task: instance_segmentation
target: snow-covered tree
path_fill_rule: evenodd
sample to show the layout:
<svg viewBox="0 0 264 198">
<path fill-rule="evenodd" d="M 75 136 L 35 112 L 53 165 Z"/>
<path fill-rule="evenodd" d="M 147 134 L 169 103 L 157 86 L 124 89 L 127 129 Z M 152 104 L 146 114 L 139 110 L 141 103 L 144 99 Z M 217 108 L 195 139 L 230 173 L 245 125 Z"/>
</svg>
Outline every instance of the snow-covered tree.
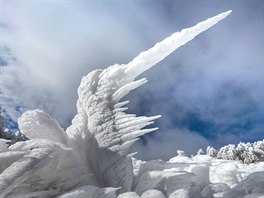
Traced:
<svg viewBox="0 0 264 198">
<path fill-rule="evenodd" d="M 0 114 L 0 141 L 2 138 L 2 142 L 5 142 L 10 145 L 20 141 L 24 141 L 29 139 L 23 134 L 19 131 L 15 132 L 15 133 L 6 128 L 5 130 L 4 125 L 4 120 L 2 116 Z"/>
<path fill-rule="evenodd" d="M 217 154 L 217 158 L 222 159 L 232 160 L 236 160 L 238 157 L 237 152 L 235 148 L 235 145 L 231 144 L 228 145 L 223 147 L 222 147 Z"/>
<path fill-rule="evenodd" d="M 241 142 L 237 145 L 231 144 L 224 146 L 217 150 L 210 146 L 207 147 L 206 152 L 207 155 L 213 157 L 220 159 L 233 160 L 239 160 L 247 164 L 252 163 L 263 161 L 264 161 L 264 140 L 260 141 L 259 141 L 252 143 L 245 143 Z M 201 152 L 197 154 L 203 154 Z"/>
<path fill-rule="evenodd" d="M 199 149 L 197 152 L 197 156 L 198 155 L 206 154 L 205 153 L 203 149 Z"/>
<path fill-rule="evenodd" d="M 217 153 L 217 150 L 210 146 L 209 145 L 206 149 L 206 154 L 212 157 L 216 157 Z"/>
</svg>

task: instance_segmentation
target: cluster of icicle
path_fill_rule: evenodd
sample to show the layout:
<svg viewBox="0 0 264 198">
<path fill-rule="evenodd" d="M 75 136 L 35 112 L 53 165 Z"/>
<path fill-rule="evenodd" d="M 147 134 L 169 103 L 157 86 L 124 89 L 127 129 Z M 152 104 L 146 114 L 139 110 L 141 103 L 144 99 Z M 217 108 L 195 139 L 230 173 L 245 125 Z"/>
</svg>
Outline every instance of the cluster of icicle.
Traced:
<svg viewBox="0 0 264 198">
<path fill-rule="evenodd" d="M 224 169 L 220 166 L 228 161 L 216 161 L 208 156 L 198 156 L 192 159 L 180 155 L 167 162 L 159 160 L 145 162 L 135 159 L 130 152 L 130 147 L 141 135 L 157 130 L 157 128 L 144 128 L 160 116 L 148 117 L 125 113 L 127 101 L 121 99 L 132 90 L 147 82 L 146 79 L 135 80 L 139 75 L 150 68 L 163 59 L 179 47 L 183 45 L 230 14 L 232 11 L 227 11 L 189 28 L 173 34 L 150 49 L 142 53 L 126 65 L 113 65 L 104 70 L 96 70 L 83 77 L 78 89 L 77 114 L 74 118 L 71 126 L 67 128 L 66 132 L 61 128 L 57 121 L 41 110 L 26 111 L 18 120 L 20 131 L 27 136 L 29 140 L 16 143 L 8 147 L 1 141 L 0 166 L 0 198 L 23 198 L 35 197 L 39 198 L 56 197 L 64 198 L 117 197 L 156 197 L 160 198 L 165 197 L 231 197 L 243 182 L 247 180 L 254 185 L 254 189 L 239 190 L 241 196 L 251 193 L 258 194 L 262 192 L 260 177 L 251 176 L 255 170 L 264 171 L 259 166 L 255 165 L 232 164 L 226 172 L 220 172 Z M 234 166 L 240 167 L 234 174 Z M 219 168 L 213 166 L 214 163 L 219 164 Z M 241 174 L 237 171 L 246 170 Z M 220 175 L 227 174 L 226 178 Z"/>
</svg>

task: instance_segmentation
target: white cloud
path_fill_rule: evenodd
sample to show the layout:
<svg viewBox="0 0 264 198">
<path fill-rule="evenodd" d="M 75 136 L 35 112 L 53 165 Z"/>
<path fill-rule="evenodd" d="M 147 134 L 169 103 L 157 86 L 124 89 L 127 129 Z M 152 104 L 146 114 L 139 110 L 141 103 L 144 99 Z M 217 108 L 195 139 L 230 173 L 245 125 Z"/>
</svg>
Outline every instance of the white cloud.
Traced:
<svg viewBox="0 0 264 198">
<path fill-rule="evenodd" d="M 183 150 L 196 151 L 196 147 L 210 143 L 194 131 L 189 130 L 187 124 L 177 123 L 189 112 L 195 112 L 203 119 L 218 123 L 228 124 L 239 118 L 235 113 L 248 105 L 248 101 L 252 101 L 258 110 L 255 116 L 259 116 L 264 111 L 262 106 L 263 96 L 262 51 L 263 31 L 261 19 L 263 11 L 258 1 L 237 1 L 221 3 L 195 2 L 188 4 L 178 1 L 167 3 L 161 2 L 149 3 L 145 1 L 141 3 L 133 2 L 120 3 L 80 2 L 69 1 L 65 2 L 36 3 L 30 2 L 4 2 L 3 18 L 6 25 L 4 31 L 4 42 L 16 56 L 19 62 L 19 66 L 6 69 L 4 75 L 6 84 L 3 88 L 8 95 L 17 101 L 30 108 L 42 108 L 53 116 L 65 127 L 69 125 L 72 117 L 75 113 L 76 90 L 82 76 L 96 68 L 103 68 L 115 63 L 126 63 L 136 56 L 141 51 L 147 49 L 160 40 L 180 29 L 191 26 L 200 21 L 223 11 L 232 9 L 233 13 L 229 18 L 203 34 L 173 54 L 144 75 L 149 79 L 148 83 L 128 96 L 131 102 L 129 111 L 141 114 L 155 115 L 159 114 L 163 115 L 159 123 L 161 129 L 158 133 L 161 138 L 161 144 L 150 137 L 146 137 L 150 146 L 147 151 L 168 141 L 168 149 L 160 152 L 167 156 L 173 156 L 176 149 L 183 145 Z M 247 132 L 260 138 L 263 127 L 256 119 L 254 128 Z M 233 97 L 231 92 L 239 88 L 246 92 L 241 98 Z M 227 90 L 231 93 L 220 104 L 214 104 L 215 100 L 223 96 Z M 210 142 L 232 143 L 235 139 L 226 138 L 221 142 L 217 134 L 215 140 Z M 188 139 L 184 144 L 180 142 L 178 136 Z M 245 138 L 251 136 L 246 133 L 236 138 Z M 213 132 L 218 134 L 222 130 L 217 130 Z M 230 84 L 236 85 L 231 89 Z M 193 141 L 195 146 L 190 146 Z"/>
</svg>

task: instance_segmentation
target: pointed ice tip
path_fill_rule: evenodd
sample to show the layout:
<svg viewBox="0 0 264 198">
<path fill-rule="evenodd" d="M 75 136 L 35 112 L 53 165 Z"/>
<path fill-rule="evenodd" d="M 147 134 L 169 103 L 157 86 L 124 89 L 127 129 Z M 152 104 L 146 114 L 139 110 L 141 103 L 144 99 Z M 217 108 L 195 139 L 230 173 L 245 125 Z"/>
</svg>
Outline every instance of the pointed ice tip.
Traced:
<svg viewBox="0 0 264 198">
<path fill-rule="evenodd" d="M 224 12 L 227 16 L 232 13 L 232 10 L 227 10 L 229 11 Z"/>
<path fill-rule="evenodd" d="M 145 71 L 149 69 L 162 60 L 178 48 L 184 45 L 188 42 L 195 38 L 199 34 L 213 26 L 220 21 L 227 17 L 227 16 L 233 11 L 229 10 L 227 11 L 222 13 L 208 19 L 199 23 L 192 27 L 184 29 L 178 32 L 177 32 L 166 38 L 162 41 L 158 43 L 148 50 L 140 53 L 137 57 L 127 64 L 126 73 L 135 78 L 139 75 Z"/>
<path fill-rule="evenodd" d="M 138 153 L 136 152 L 132 152 L 134 153 L 131 153 L 126 156 L 131 157 L 132 157 Z"/>
<path fill-rule="evenodd" d="M 221 13 L 214 17 L 213 18 L 219 17 L 221 19 L 218 21 L 222 20 L 232 13 L 232 10 L 228 10 L 228 11 Z"/>
</svg>

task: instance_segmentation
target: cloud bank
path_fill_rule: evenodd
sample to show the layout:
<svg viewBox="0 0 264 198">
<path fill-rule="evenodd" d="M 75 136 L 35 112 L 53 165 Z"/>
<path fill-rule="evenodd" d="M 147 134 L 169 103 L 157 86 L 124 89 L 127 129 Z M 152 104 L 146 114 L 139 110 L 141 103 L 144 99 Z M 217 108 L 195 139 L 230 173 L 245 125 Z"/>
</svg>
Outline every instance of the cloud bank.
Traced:
<svg viewBox="0 0 264 198">
<path fill-rule="evenodd" d="M 3 76 L 1 80 L 1 98 L 5 107 L 9 107 L 9 114 L 13 119 L 26 109 L 37 108 L 43 109 L 53 116 L 66 128 L 69 124 L 75 112 L 76 91 L 81 77 L 96 68 L 104 68 L 115 63 L 127 63 L 139 53 L 176 31 L 193 25 L 200 21 L 226 10 L 232 9 L 233 13 L 229 18 L 201 35 L 190 43 L 177 51 L 154 68 L 143 75 L 148 78 L 149 82 L 128 96 L 130 102 L 128 111 L 141 115 L 156 115 L 160 113 L 163 117 L 156 123 L 161 129 L 154 135 L 145 136 L 139 144 L 135 145 L 135 150 L 143 150 L 141 158 L 168 158 L 175 155 L 176 149 L 181 149 L 193 154 L 199 148 L 212 144 L 216 147 L 229 143 L 236 143 L 240 141 L 251 141 L 264 138 L 263 133 L 264 126 L 263 121 L 263 44 L 263 3 L 258 1 L 239 1 L 225 2 L 215 1 L 211 3 L 201 1 L 181 2 L 166 1 L 162 2 L 110 2 L 105 4 L 98 2 L 69 2 L 32 3 L 4 2 L 1 26 L 3 37 L 1 59 L 1 72 Z"/>
</svg>

